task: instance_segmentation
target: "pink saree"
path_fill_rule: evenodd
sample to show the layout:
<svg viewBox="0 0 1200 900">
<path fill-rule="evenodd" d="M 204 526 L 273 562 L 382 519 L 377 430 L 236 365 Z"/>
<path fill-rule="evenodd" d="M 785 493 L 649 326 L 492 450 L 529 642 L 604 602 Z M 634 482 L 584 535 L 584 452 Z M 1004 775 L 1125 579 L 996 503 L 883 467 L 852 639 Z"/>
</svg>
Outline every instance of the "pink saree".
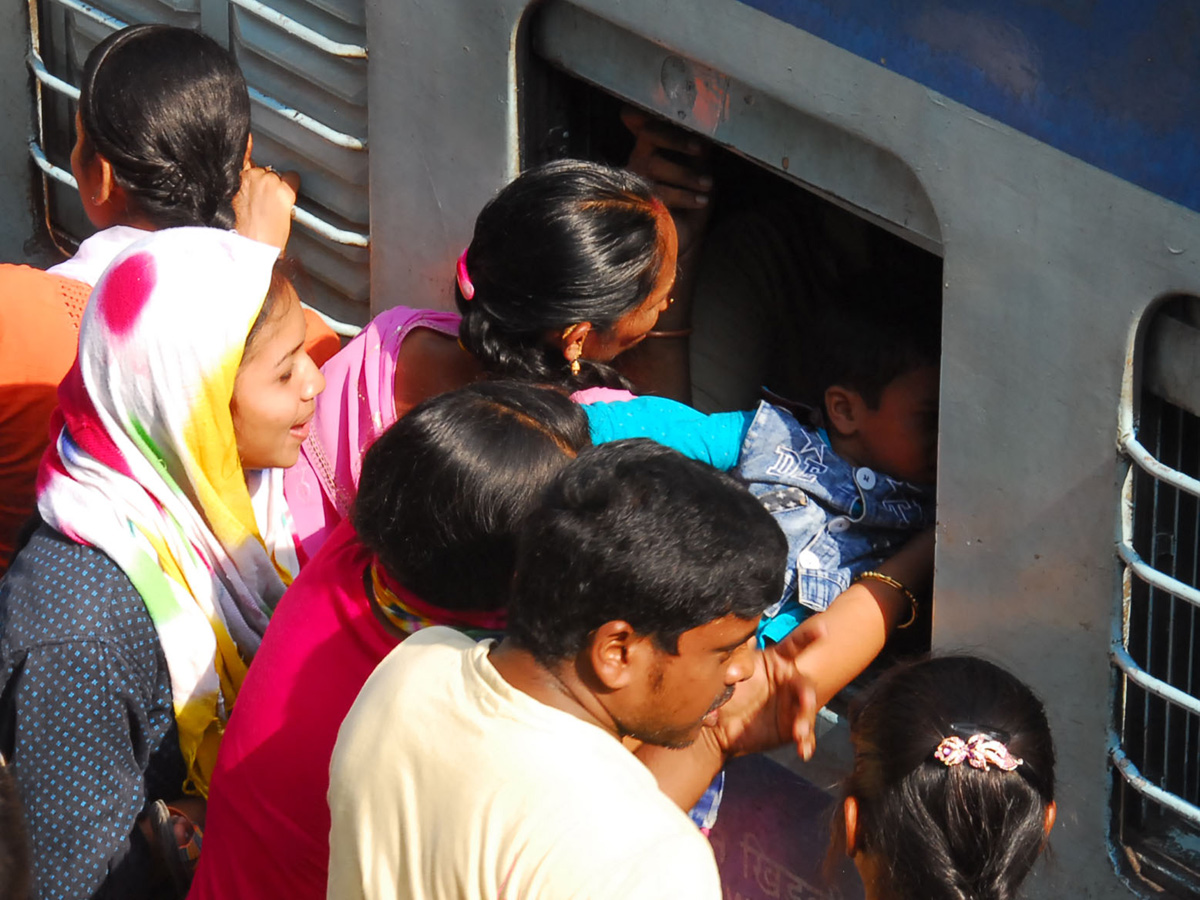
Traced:
<svg viewBox="0 0 1200 900">
<path fill-rule="evenodd" d="M 303 444 L 298 462 L 284 474 L 284 492 L 295 523 L 297 542 L 304 558 L 311 558 L 335 528 L 348 515 L 357 490 L 363 454 L 373 441 L 396 421 L 394 387 L 396 362 L 402 342 L 415 328 L 428 328 L 452 336 L 457 335 L 460 317 L 456 313 L 396 307 L 381 313 L 356 337 L 322 367 L 327 389 L 318 397 L 310 435 Z"/>
</svg>

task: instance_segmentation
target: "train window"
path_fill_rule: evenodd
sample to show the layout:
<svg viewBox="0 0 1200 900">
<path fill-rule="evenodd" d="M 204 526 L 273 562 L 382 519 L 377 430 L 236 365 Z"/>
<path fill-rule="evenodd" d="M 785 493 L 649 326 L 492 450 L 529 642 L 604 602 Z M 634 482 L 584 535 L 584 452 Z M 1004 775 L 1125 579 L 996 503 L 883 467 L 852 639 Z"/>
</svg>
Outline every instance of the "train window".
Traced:
<svg viewBox="0 0 1200 900">
<path fill-rule="evenodd" d="M 702 136 L 693 136 L 704 146 L 715 184 L 713 207 L 700 255 L 693 297 L 693 332 L 690 338 L 692 404 L 705 411 L 753 408 L 767 391 L 777 399 L 793 401 L 803 412 L 824 406 L 813 361 L 821 356 L 816 322 L 828 320 L 827 307 L 858 297 L 885 301 L 891 312 L 903 307 L 924 348 L 936 356 L 940 337 L 942 262 L 937 254 L 850 205 L 818 194 L 802 181 L 805 166 L 797 159 L 787 171 L 772 169 L 742 155 L 736 147 L 723 147 Z M 634 141 L 620 119 L 625 101 L 570 74 L 535 61 L 535 70 L 525 83 L 522 146 L 525 166 L 568 155 L 624 165 Z M 930 649 L 930 623 L 926 616 L 918 627 L 897 634 L 885 657 Z"/>
<path fill-rule="evenodd" d="M 69 159 L 74 140 L 74 114 L 78 80 L 88 52 L 110 32 L 132 22 L 159 22 L 202 30 L 233 51 L 250 84 L 255 162 L 298 171 L 303 181 L 288 253 L 302 262 L 307 274 L 301 293 L 342 334 L 352 334 L 369 319 L 368 209 L 365 0 L 204 0 L 45 0 L 29 4 L 31 41 L 29 63 L 34 75 L 37 132 L 30 148 L 43 176 L 43 199 L 48 233 L 61 248 L 71 248 L 93 231 L 77 201 Z"/>
<path fill-rule="evenodd" d="M 1121 408 L 1120 445 L 1127 469 L 1123 486 L 1118 551 L 1123 567 L 1122 601 L 1114 625 L 1112 657 L 1117 675 L 1114 733 L 1110 739 L 1114 772 L 1112 837 L 1131 876 L 1171 895 L 1193 895 L 1200 886 L 1200 396 L 1200 298 L 1174 296 L 1157 305 L 1133 339 Z"/>
</svg>

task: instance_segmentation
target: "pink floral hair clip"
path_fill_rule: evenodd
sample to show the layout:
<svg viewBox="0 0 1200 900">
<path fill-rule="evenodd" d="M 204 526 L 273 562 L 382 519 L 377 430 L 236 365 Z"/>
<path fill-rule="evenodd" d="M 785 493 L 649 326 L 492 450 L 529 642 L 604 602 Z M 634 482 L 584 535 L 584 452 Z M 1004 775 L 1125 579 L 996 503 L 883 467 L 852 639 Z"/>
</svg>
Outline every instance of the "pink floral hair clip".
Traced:
<svg viewBox="0 0 1200 900">
<path fill-rule="evenodd" d="M 469 247 L 463 250 L 457 262 L 456 271 L 456 278 L 459 289 L 464 299 L 468 301 L 472 300 L 475 293 L 475 289 L 468 273 L 466 262 Z"/>
<path fill-rule="evenodd" d="M 934 758 L 948 767 L 960 765 L 965 762 L 972 767 L 986 771 L 990 764 L 1007 772 L 1011 772 L 1023 764 L 1023 760 L 1012 755 L 1004 743 L 982 733 L 975 733 L 965 740 L 957 735 L 948 736 L 941 741 L 934 752 Z"/>
</svg>

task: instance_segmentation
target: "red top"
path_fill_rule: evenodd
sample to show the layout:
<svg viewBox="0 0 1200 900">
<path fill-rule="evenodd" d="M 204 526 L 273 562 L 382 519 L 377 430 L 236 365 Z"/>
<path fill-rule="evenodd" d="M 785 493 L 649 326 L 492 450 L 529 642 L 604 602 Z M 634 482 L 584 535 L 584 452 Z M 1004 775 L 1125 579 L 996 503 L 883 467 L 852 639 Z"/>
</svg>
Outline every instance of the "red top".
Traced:
<svg viewBox="0 0 1200 900">
<path fill-rule="evenodd" d="M 398 643 L 377 620 L 365 592 L 363 574 L 373 555 L 359 543 L 349 522 L 343 521 L 300 574 L 280 602 L 240 692 L 223 740 L 211 783 L 201 859 L 189 900 L 275 898 L 325 900 L 330 816 L 326 800 L 329 765 L 339 726 L 371 672 Z"/>
</svg>

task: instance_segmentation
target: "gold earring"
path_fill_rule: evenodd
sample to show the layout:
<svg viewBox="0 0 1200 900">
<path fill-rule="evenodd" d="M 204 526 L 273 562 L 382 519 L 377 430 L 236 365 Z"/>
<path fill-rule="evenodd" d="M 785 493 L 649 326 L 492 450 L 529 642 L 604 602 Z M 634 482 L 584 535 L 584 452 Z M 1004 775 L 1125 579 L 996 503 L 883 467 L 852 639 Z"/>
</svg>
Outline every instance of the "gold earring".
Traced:
<svg viewBox="0 0 1200 900">
<path fill-rule="evenodd" d="M 575 358 L 570 365 L 570 369 L 572 376 L 579 376 L 581 367 L 579 360 Z"/>
</svg>

